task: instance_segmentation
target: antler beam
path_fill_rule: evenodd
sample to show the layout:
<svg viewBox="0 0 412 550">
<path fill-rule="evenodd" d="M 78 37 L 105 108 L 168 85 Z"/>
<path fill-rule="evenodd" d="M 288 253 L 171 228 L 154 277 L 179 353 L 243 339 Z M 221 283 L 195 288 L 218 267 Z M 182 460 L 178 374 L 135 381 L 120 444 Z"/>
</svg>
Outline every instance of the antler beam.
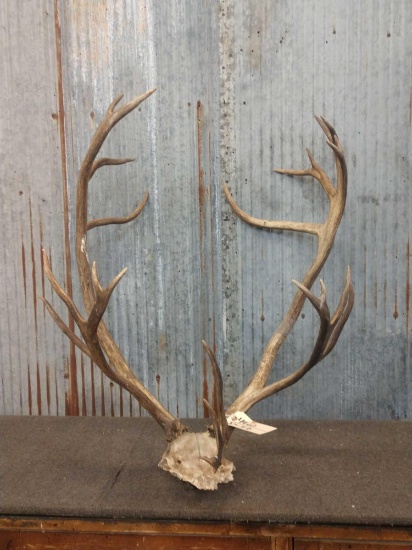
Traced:
<svg viewBox="0 0 412 550">
<path fill-rule="evenodd" d="M 96 265 L 90 266 L 87 251 L 87 232 L 96 227 L 111 224 L 123 224 L 133 220 L 141 213 L 148 199 L 147 191 L 142 201 L 130 215 L 122 218 L 104 218 L 88 221 L 87 217 L 88 207 L 88 186 L 91 179 L 98 169 L 108 165 L 119 165 L 132 161 L 133 159 L 96 158 L 106 138 L 115 125 L 124 117 L 135 109 L 156 90 L 152 89 L 116 109 L 123 95 L 115 99 L 110 105 L 103 120 L 94 133 L 88 150 L 80 168 L 77 190 L 76 207 L 76 256 L 82 294 L 87 318 L 82 317 L 74 303 L 54 277 L 47 254 L 43 250 L 43 258 L 45 271 L 54 290 L 64 302 L 82 334 L 84 342 L 68 327 L 55 311 L 47 300 L 43 299 L 47 309 L 57 324 L 78 348 L 89 356 L 108 377 L 132 394 L 139 402 L 156 420 L 165 431 L 167 440 L 171 440 L 186 430 L 182 423 L 168 411 L 163 406 L 141 383 L 129 368 L 118 347 L 102 319 L 113 290 L 125 273 L 125 269 L 104 289 L 99 282 Z"/>
<path fill-rule="evenodd" d="M 329 211 L 326 221 L 322 224 L 280 221 L 270 221 L 253 217 L 244 212 L 235 202 L 226 184 L 224 184 L 224 191 L 227 199 L 235 214 L 242 220 L 252 226 L 269 229 L 297 231 L 315 235 L 318 240 L 318 249 L 316 257 L 301 283 L 297 283 L 298 290 L 284 319 L 269 341 L 263 353 L 258 369 L 246 388 L 228 409 L 228 414 L 240 410 L 245 412 L 259 401 L 293 384 L 332 350 L 353 306 L 353 289 L 350 279 L 350 271 L 348 270 L 346 283 L 341 300 L 332 321 L 325 317 L 326 297 L 323 285 L 321 299 L 322 305 L 321 310 L 317 299 L 309 292 L 327 259 L 333 245 L 334 239 L 345 208 L 347 189 L 347 168 L 343 150 L 336 132 L 332 125 L 322 117 L 315 117 L 327 138 L 326 142 L 332 150 L 335 158 L 337 175 L 337 183 L 335 188 L 327 175 L 316 162 L 311 152 L 307 149 L 311 167 L 304 170 L 275 170 L 279 173 L 294 176 L 310 176 L 319 181 L 329 200 Z M 266 386 L 273 364 L 280 348 L 299 316 L 307 296 L 311 301 L 321 318 L 320 332 L 313 352 L 308 362 L 292 375 L 270 385 Z"/>
</svg>

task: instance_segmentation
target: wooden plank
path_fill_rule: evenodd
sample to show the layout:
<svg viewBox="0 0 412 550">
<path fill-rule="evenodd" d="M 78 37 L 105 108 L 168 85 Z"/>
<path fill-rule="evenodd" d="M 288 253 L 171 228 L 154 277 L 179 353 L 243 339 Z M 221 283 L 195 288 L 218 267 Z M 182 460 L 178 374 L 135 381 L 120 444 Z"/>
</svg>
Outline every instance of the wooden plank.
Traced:
<svg viewBox="0 0 412 550">
<path fill-rule="evenodd" d="M 126 535 L 112 534 L 108 535 L 91 533 L 60 533 L 28 532 L 15 532 L 0 532 L 0 545 L 8 550 L 42 550 L 46 548 L 50 550 L 56 549 L 63 550 L 88 550 L 92 549 L 119 550 L 133 550 L 137 548 L 144 548 L 148 550 L 157 550 L 161 548 L 171 550 L 238 550 L 262 550 L 271 548 L 270 538 L 254 537 L 235 538 L 223 537 L 183 536 L 172 536 L 140 535 L 132 534 Z"/>
<path fill-rule="evenodd" d="M 347 541 L 307 541 L 296 539 L 294 541 L 294 550 L 399 550 L 412 550 L 412 544 L 404 543 L 384 543 L 380 544 L 376 542 L 369 542 L 359 543 Z"/>
<path fill-rule="evenodd" d="M 266 524 L 250 522 L 246 523 L 180 522 L 154 522 L 93 520 L 65 518 L 17 518 L 2 516 L 0 520 L 0 532 L 22 531 L 68 532 L 118 534 L 126 534 L 135 533 L 149 535 L 185 534 L 185 535 L 242 537 L 247 536 L 282 538 L 288 540 L 289 538 L 300 539 L 304 542 L 309 542 L 314 539 L 335 540 L 398 542 L 412 544 L 412 529 L 404 528 L 358 527 L 344 527 L 325 525 L 286 525 Z"/>
<path fill-rule="evenodd" d="M 294 548 L 294 542 L 292 538 L 290 537 L 273 537 L 272 540 L 272 544 L 271 549 L 274 550 L 293 550 Z"/>
<path fill-rule="evenodd" d="M 9 550 L 33 550 L 46 548 L 65 550 L 77 549 L 104 548 L 108 550 L 121 548 L 125 550 L 130 550 L 143 546 L 148 550 L 160 548 L 177 549 L 202 549 L 206 550 L 229 549 L 249 549 L 247 550 L 270 548 L 274 550 L 335 550 L 381 550 L 412 549 L 412 544 L 398 542 L 394 543 L 387 543 L 367 542 L 359 543 L 351 541 L 314 541 L 281 537 L 271 538 L 255 537 L 195 536 L 166 535 L 162 536 L 154 535 L 123 534 L 109 533 L 111 534 L 61 532 L 15 531 L 0 531 L 0 544 Z"/>
</svg>

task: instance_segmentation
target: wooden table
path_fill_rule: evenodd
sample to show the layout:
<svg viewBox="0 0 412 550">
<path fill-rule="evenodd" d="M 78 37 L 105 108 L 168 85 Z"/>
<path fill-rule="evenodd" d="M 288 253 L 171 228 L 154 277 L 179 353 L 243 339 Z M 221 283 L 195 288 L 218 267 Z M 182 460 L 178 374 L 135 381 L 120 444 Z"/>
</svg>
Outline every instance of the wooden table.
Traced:
<svg viewBox="0 0 412 550">
<path fill-rule="evenodd" d="M 412 548 L 412 422 L 280 421 L 274 423 L 279 429 L 261 437 L 236 431 L 231 440 L 227 455 L 236 464 L 235 481 L 214 492 L 200 492 L 156 467 L 165 446 L 162 433 L 152 419 L 63 417 L 0 417 L 0 549 L 95 549 L 101 550 L 142 548 L 199 549 L 213 548 L 240 549 L 270 548 L 280 550 L 361 550 Z M 195 429 L 201 430 L 206 421 L 187 421 Z"/>
</svg>

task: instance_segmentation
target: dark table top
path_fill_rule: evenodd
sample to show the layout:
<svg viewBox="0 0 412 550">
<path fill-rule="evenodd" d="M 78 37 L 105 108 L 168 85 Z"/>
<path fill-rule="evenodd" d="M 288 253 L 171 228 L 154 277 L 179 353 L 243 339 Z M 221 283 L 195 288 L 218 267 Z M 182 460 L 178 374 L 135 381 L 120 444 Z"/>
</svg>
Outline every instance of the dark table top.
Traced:
<svg viewBox="0 0 412 550">
<path fill-rule="evenodd" d="M 160 470 L 157 465 L 166 446 L 162 432 L 153 419 L 144 418 L 39 417 L 0 417 L 0 515 L 53 516 L 92 518 L 114 518 L 158 520 L 243 521 L 286 523 L 347 524 L 355 525 L 412 526 L 412 422 L 338 421 L 276 421 L 277 431 L 259 436 L 235 430 L 226 454 L 236 465 L 235 480 L 213 492 L 200 491 Z M 186 421 L 194 428 L 202 432 L 207 421 Z"/>
</svg>

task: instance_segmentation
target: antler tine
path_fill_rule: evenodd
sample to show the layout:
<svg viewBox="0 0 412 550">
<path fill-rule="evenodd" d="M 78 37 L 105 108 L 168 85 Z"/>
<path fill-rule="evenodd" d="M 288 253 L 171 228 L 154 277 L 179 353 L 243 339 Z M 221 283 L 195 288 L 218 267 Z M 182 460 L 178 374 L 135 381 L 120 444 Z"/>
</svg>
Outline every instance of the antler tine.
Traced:
<svg viewBox="0 0 412 550">
<path fill-rule="evenodd" d="M 325 134 L 328 139 L 328 140 L 333 141 L 333 136 L 338 134 L 336 134 L 336 132 L 331 124 L 322 116 L 316 116 L 315 114 L 315 118 L 321 128 Z"/>
<path fill-rule="evenodd" d="M 336 160 L 337 183 L 335 188 L 326 174 L 315 161 L 311 152 L 307 150 L 311 164 L 311 168 L 304 170 L 276 170 L 283 174 L 304 176 L 309 175 L 318 180 L 324 189 L 329 199 L 329 212 L 327 218 L 323 224 L 300 224 L 292 221 L 288 227 L 284 222 L 267 222 L 250 217 L 239 208 L 224 185 L 225 194 L 234 212 L 245 222 L 264 228 L 273 228 L 308 232 L 316 235 L 318 239 L 318 248 L 317 255 L 300 284 L 288 312 L 269 341 L 263 353 L 258 369 L 245 389 L 229 408 L 227 413 L 232 413 L 240 410 L 245 412 L 258 401 L 268 395 L 266 384 L 278 352 L 284 341 L 297 320 L 303 307 L 306 297 L 310 299 L 321 317 L 321 331 L 309 363 L 311 364 L 321 348 L 325 357 L 325 350 L 329 353 L 335 344 L 337 339 L 350 312 L 353 301 L 353 289 L 350 285 L 342 298 L 341 304 L 342 314 L 338 312 L 335 316 L 333 325 L 328 324 L 327 334 L 323 335 L 324 323 L 323 319 L 326 312 L 322 312 L 318 299 L 309 292 L 327 259 L 333 245 L 334 239 L 344 211 L 346 201 L 347 171 L 343 150 L 335 130 L 331 124 L 323 117 L 316 117 L 317 121 L 327 138 L 328 145 L 332 148 Z M 296 373 L 290 378 L 296 380 Z"/>
<path fill-rule="evenodd" d="M 108 287 L 104 289 L 101 285 L 98 278 L 96 263 L 94 261 L 92 269 L 92 279 L 96 297 L 94 306 L 90 313 L 88 321 L 89 328 L 91 331 L 96 330 L 107 308 L 113 290 L 127 271 L 127 268 L 124 268 L 111 282 Z"/>
<path fill-rule="evenodd" d="M 123 97 L 123 94 L 119 95 L 110 105 L 106 112 L 105 117 L 96 130 L 82 164 L 79 176 L 79 184 L 86 185 L 97 169 L 105 165 L 104 161 L 100 160 L 93 166 L 96 157 L 109 133 L 118 122 L 128 114 L 138 107 L 141 103 L 157 90 L 154 88 L 135 98 L 116 110 L 115 108 Z M 128 162 L 132 159 L 119 159 L 121 165 L 124 161 Z"/>
<path fill-rule="evenodd" d="M 312 304 L 318 313 L 324 317 L 329 321 L 330 317 L 330 314 L 326 299 L 326 288 L 324 282 L 320 279 L 321 295 L 319 299 L 303 285 L 292 278 L 292 282 L 302 291 Z"/>
<path fill-rule="evenodd" d="M 108 108 L 106 113 L 108 114 L 112 114 L 114 111 L 114 109 L 123 98 L 124 97 L 124 93 L 122 93 L 114 99 L 110 104 Z"/>
<path fill-rule="evenodd" d="M 213 392 L 213 396 L 214 408 L 205 398 L 203 401 L 209 412 L 212 420 L 217 447 L 217 456 L 212 458 L 208 457 L 203 457 L 203 459 L 210 463 L 216 471 L 222 463 L 223 454 L 224 448 L 229 438 L 229 429 L 225 413 L 223 401 L 223 381 L 221 372 L 215 355 L 204 340 L 201 341 L 204 349 L 207 353 L 212 366 L 213 377 L 214 381 Z"/>
<path fill-rule="evenodd" d="M 322 353 L 322 359 L 328 355 L 332 351 L 336 344 L 344 326 L 352 310 L 354 303 L 354 289 L 350 277 L 350 270 L 348 266 L 347 272 L 346 283 L 336 310 L 330 322 L 330 327 L 328 337 L 328 341 L 326 344 Z"/>
<path fill-rule="evenodd" d="M 316 117 L 315 118 L 325 134 L 327 138 L 326 141 L 327 145 L 332 149 L 335 155 L 337 171 L 338 173 L 338 188 L 340 183 L 344 188 L 345 193 L 346 191 L 346 184 L 347 172 L 346 161 L 344 156 L 344 152 L 342 147 L 337 133 L 335 129 L 332 124 L 327 121 L 324 117 Z M 342 174 L 339 173 L 342 171 Z"/>
<path fill-rule="evenodd" d="M 341 300 L 331 321 L 326 298 L 326 288 L 321 280 L 321 295 L 319 299 L 305 287 L 296 281 L 293 281 L 308 298 L 318 313 L 320 318 L 320 323 L 318 335 L 316 342 L 310 357 L 301 367 L 291 374 L 284 378 L 266 386 L 260 390 L 256 390 L 255 403 L 289 387 L 297 382 L 332 351 L 351 311 L 353 304 L 353 288 L 351 283 L 347 280 L 343 291 Z M 344 302 L 344 306 L 340 305 Z"/>
<path fill-rule="evenodd" d="M 350 298 L 354 298 L 354 291 L 353 286 L 351 280 L 351 273 L 350 268 L 351 267 L 347 266 L 345 284 L 345 286 L 343 291 L 339 302 L 335 312 L 330 323 L 334 325 L 341 316 L 346 309 Z"/>
<path fill-rule="evenodd" d="M 225 182 L 223 185 L 225 195 L 234 213 L 243 221 L 253 226 L 267 229 L 284 230 L 288 230 L 313 234 L 319 236 L 322 226 L 321 224 L 311 223 L 306 223 L 283 221 L 272 221 L 256 218 L 248 214 L 239 207 L 231 194 Z"/>
<path fill-rule="evenodd" d="M 97 364 L 106 375 L 113 379 L 113 375 L 110 366 L 107 362 L 95 336 L 97 325 L 90 327 L 89 323 L 83 318 L 72 300 L 63 289 L 60 285 L 52 272 L 49 259 L 45 250 L 43 248 L 43 261 L 45 272 L 55 292 L 65 304 L 77 325 L 86 343 L 86 346 L 62 320 L 46 299 L 42 298 L 46 308 L 59 327 L 80 350 L 85 351 L 84 347 L 88 348 L 86 354 Z"/>
<path fill-rule="evenodd" d="M 91 354 L 88 348 L 84 343 L 67 325 L 61 318 L 50 304 L 45 297 L 40 297 L 40 299 L 55 322 L 60 329 L 80 350 L 90 358 L 91 358 Z"/>
<path fill-rule="evenodd" d="M 116 159 L 116 158 L 103 157 L 99 159 L 94 161 L 89 175 L 89 181 L 90 181 L 97 170 L 104 166 L 115 165 L 120 165 L 128 163 L 135 161 L 135 159 L 133 158 Z"/>
<path fill-rule="evenodd" d="M 92 220 L 87 222 L 87 231 L 97 227 L 114 224 L 125 224 L 137 218 L 142 211 L 148 199 L 149 194 L 146 191 L 141 202 L 133 212 L 129 216 L 123 217 L 118 217 L 104 218 Z"/>
<path fill-rule="evenodd" d="M 45 249 L 42 249 L 42 259 L 44 270 L 49 281 L 53 289 L 59 297 L 65 304 L 76 323 L 77 324 L 83 319 L 78 309 L 71 298 L 61 286 L 55 277 L 52 271 L 49 258 Z"/>
</svg>

